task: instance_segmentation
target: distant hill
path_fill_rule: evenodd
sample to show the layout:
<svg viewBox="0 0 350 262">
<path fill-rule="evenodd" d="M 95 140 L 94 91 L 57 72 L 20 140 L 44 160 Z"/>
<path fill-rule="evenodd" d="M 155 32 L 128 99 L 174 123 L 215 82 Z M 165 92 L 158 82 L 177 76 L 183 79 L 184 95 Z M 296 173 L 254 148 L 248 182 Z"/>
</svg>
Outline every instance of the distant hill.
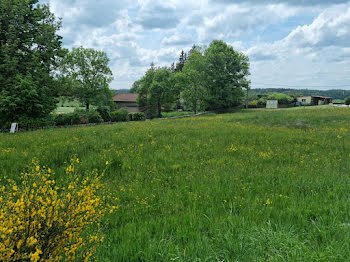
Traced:
<svg viewBox="0 0 350 262">
<path fill-rule="evenodd" d="M 298 94 L 303 96 L 316 95 L 325 96 L 329 96 L 333 98 L 334 99 L 340 99 L 342 100 L 346 98 L 346 97 L 350 97 L 350 90 L 335 89 L 329 90 L 321 90 L 301 89 L 296 89 L 276 88 L 258 88 L 256 89 L 252 89 L 251 91 L 256 93 L 259 94 L 265 94 L 275 92 L 283 93 L 291 95 L 292 94 Z"/>
</svg>

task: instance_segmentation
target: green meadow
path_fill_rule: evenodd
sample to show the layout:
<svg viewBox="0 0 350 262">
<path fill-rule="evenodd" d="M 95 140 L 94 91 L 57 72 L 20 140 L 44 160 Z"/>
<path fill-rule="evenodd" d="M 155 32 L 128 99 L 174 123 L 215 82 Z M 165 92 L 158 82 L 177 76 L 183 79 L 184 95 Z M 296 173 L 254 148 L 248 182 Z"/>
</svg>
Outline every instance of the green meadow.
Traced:
<svg viewBox="0 0 350 262">
<path fill-rule="evenodd" d="M 84 173 L 95 169 L 101 172 L 108 166 L 102 179 L 114 196 L 113 204 L 119 206 L 118 212 L 106 215 L 99 227 L 105 238 L 94 257 L 99 261 L 348 261 L 350 257 L 350 109 L 324 106 L 273 110 L 242 110 L 230 114 L 208 115 L 187 118 L 123 123 L 74 128 L 48 129 L 13 134 L 0 134 L 0 177 L 18 178 L 21 172 L 35 159 L 55 172 L 57 183 L 65 184 L 65 166 L 72 156 L 80 159 L 79 172 Z"/>
</svg>

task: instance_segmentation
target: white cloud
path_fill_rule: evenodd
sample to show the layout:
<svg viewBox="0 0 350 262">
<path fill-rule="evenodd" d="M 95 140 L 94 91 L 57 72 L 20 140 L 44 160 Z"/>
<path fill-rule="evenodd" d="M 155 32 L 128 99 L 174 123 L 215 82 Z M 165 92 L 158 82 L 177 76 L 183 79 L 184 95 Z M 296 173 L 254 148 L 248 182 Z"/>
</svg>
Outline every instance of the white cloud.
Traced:
<svg viewBox="0 0 350 262">
<path fill-rule="evenodd" d="M 327 89 L 328 86 L 341 85 L 347 86 L 350 81 L 350 32 L 348 29 L 350 25 L 350 5 L 343 5 L 335 7 L 329 8 L 323 11 L 308 25 L 299 26 L 293 30 L 289 35 L 282 39 L 271 43 L 260 43 L 247 49 L 245 52 L 250 58 L 252 62 L 252 71 L 253 87 L 263 87 L 258 84 L 254 85 L 254 81 L 258 83 L 285 83 L 296 86 L 312 86 L 316 85 Z"/>
<path fill-rule="evenodd" d="M 331 78 L 324 73 L 331 64 L 334 68 L 333 72 L 338 71 L 336 79 L 341 79 L 343 71 L 349 73 L 350 67 L 350 4 L 340 4 L 349 0 L 312 0 L 308 1 L 286 0 L 244 0 L 189 0 L 185 2 L 178 0 L 140 0 L 136 1 L 126 0 L 41 0 L 49 3 L 52 11 L 63 20 L 63 26 L 60 32 L 66 47 L 76 47 L 81 45 L 106 51 L 110 59 L 114 77 L 111 88 L 130 88 L 132 83 L 143 75 L 152 61 L 158 66 L 168 66 L 177 60 L 181 49 L 188 50 L 194 43 L 207 45 L 214 39 L 221 39 L 232 45 L 236 50 L 243 51 L 250 57 L 252 68 L 252 79 L 262 82 L 269 79 L 278 83 L 293 82 L 293 78 L 302 81 L 309 79 L 316 81 L 331 82 Z M 310 24 L 298 24 L 294 21 L 304 15 L 317 15 Z M 275 31 L 274 27 L 283 28 L 288 26 L 289 31 L 283 35 Z M 276 34 L 273 39 L 279 39 L 272 42 L 265 40 L 271 34 Z M 289 22 L 293 20 L 296 25 L 291 29 Z M 255 41 L 261 38 L 266 42 Z M 312 3 L 318 6 L 313 8 Z"/>
</svg>

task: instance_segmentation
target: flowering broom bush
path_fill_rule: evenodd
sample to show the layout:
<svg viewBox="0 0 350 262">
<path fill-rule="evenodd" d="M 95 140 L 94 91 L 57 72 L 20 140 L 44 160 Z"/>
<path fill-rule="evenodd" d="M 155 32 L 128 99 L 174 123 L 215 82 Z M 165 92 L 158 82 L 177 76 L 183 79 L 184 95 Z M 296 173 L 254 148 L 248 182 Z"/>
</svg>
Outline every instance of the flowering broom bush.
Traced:
<svg viewBox="0 0 350 262">
<path fill-rule="evenodd" d="M 80 159 L 72 159 L 66 170 L 66 186 L 61 187 L 56 184 L 51 170 L 37 165 L 34 160 L 28 172 L 22 173 L 20 183 L 12 180 L 7 180 L 7 186 L 0 187 L 0 261 L 57 261 L 88 260 L 99 242 L 103 240 L 98 231 L 98 227 L 92 225 L 98 223 L 108 208 L 104 199 L 100 197 L 98 193 L 103 187 L 97 172 L 92 172 L 83 176 L 75 169 Z M 86 230 L 89 230 L 89 234 L 85 234 Z"/>
</svg>

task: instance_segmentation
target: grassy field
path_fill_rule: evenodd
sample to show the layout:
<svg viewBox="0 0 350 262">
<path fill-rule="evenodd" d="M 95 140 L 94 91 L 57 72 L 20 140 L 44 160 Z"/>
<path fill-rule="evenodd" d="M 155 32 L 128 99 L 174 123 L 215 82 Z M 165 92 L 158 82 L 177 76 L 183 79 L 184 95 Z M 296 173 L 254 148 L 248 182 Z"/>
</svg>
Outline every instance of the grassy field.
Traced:
<svg viewBox="0 0 350 262">
<path fill-rule="evenodd" d="M 119 199 L 113 204 L 121 206 L 118 212 L 106 217 L 101 226 L 105 239 L 95 256 L 100 261 L 349 261 L 350 252 L 350 108 L 336 108 L 325 106 L 278 110 L 252 110 L 220 115 L 210 115 L 180 119 L 124 123 L 91 127 L 43 130 L 14 134 L 0 134 L 0 176 L 16 177 L 35 158 L 55 171 L 59 183 L 64 183 L 64 162 L 75 156 L 81 160 L 81 170 L 104 169 L 106 160 L 111 162 L 103 180 Z"/>
</svg>

